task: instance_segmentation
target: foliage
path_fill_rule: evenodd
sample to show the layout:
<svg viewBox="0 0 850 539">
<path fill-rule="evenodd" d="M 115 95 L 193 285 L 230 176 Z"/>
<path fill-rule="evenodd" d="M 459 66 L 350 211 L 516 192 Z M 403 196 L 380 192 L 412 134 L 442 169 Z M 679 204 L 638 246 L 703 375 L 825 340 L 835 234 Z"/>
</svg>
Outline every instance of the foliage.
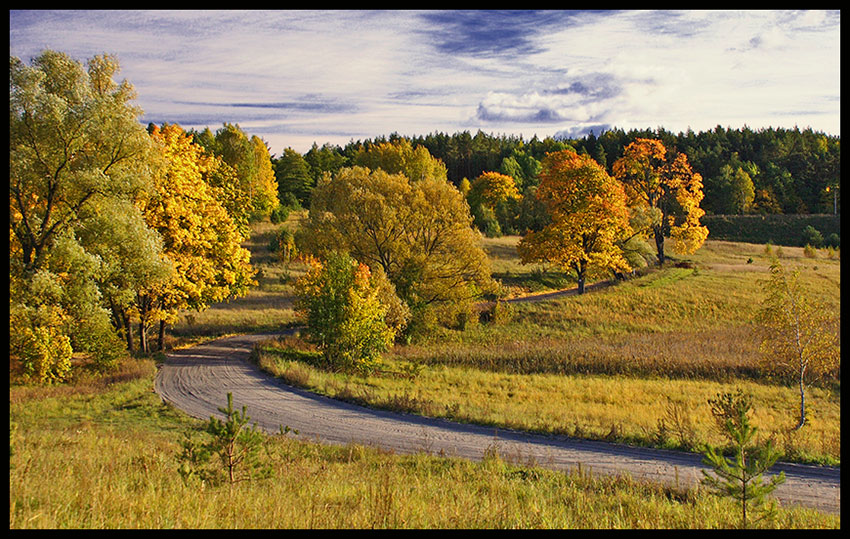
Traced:
<svg viewBox="0 0 850 539">
<path fill-rule="evenodd" d="M 393 342 L 397 329 L 387 324 L 388 306 L 381 302 L 379 289 L 372 281 L 370 270 L 365 264 L 360 264 L 347 255 L 331 254 L 323 262 L 308 257 L 309 270 L 296 284 L 297 307 L 305 315 L 307 330 L 310 340 L 316 344 L 330 367 L 344 371 L 370 371 L 380 363 L 380 356 Z"/>
<path fill-rule="evenodd" d="M 824 241 L 823 236 L 820 231 L 819 231 L 811 225 L 807 225 L 803 231 L 803 241 L 805 245 L 811 245 L 812 247 L 819 248 L 823 245 Z"/>
<path fill-rule="evenodd" d="M 295 236 L 287 227 L 282 227 L 273 238 L 269 246 L 271 251 L 276 253 L 281 261 L 285 262 L 289 262 L 296 257 L 298 253 L 295 241 Z"/>
<path fill-rule="evenodd" d="M 412 183 L 405 176 L 361 167 L 343 168 L 333 178 L 325 177 L 314 191 L 308 218 L 300 232 L 302 250 L 318 256 L 335 251 L 344 252 L 373 269 L 380 266 L 400 297 L 408 306 L 415 317 L 440 306 L 461 305 L 480 295 L 492 286 L 487 258 L 480 246 L 480 236 L 472 229 L 468 206 L 460 192 L 444 180 L 430 177 Z"/>
<path fill-rule="evenodd" d="M 126 303 L 127 282 L 114 277 L 121 272 L 158 265 L 160 252 L 154 233 L 143 225 L 138 211 L 130 204 L 132 195 L 147 186 L 155 160 L 155 148 L 136 118 L 142 113 L 131 103 L 136 93 L 127 80 L 117 84 L 113 79 L 120 69 L 116 60 L 109 56 L 96 56 L 89 60 L 86 67 L 62 53 L 47 50 L 28 65 L 10 56 L 10 312 L 11 345 L 24 355 L 23 361 L 29 365 L 38 364 L 36 378 L 61 379 L 66 372 L 71 351 L 87 353 L 100 368 L 110 368 L 122 349 L 110 321 L 109 305 Z M 113 229 L 103 225 L 110 216 L 123 216 Z M 124 250 L 125 245 L 151 247 L 137 250 Z"/>
<path fill-rule="evenodd" d="M 767 371 L 779 377 L 792 379 L 799 386 L 800 406 L 799 420 L 795 429 L 801 429 L 806 422 L 805 386 L 840 368 L 840 314 L 836 315 L 802 285 L 799 279 L 799 269 L 788 272 L 778 259 L 774 259 L 770 267 L 770 277 L 763 285 L 765 296 L 756 319 L 758 327 L 762 365 Z"/>
<path fill-rule="evenodd" d="M 192 132 L 193 142 L 201 146 L 209 154 L 220 157 L 235 172 L 227 177 L 228 183 L 225 189 L 237 192 L 246 203 L 237 209 L 245 220 L 250 222 L 267 217 L 278 204 L 278 186 L 267 145 L 256 135 L 249 137 L 238 125 L 226 123 L 213 135 L 208 128 L 200 133 Z"/>
<path fill-rule="evenodd" d="M 747 511 L 749 506 L 754 504 L 763 505 L 767 495 L 785 481 L 784 471 L 770 479 L 769 483 L 763 483 L 762 476 L 776 461 L 781 454 L 773 448 L 770 440 L 764 446 L 754 447 L 754 440 L 758 429 L 751 424 L 752 398 L 739 390 L 737 393 L 723 393 L 709 400 L 713 417 L 721 425 L 733 448 L 734 454 L 733 459 L 728 459 L 714 447 L 707 445 L 703 462 L 713 467 L 714 476 L 702 469 L 703 483 L 720 495 L 729 496 L 741 504 L 742 528 L 747 528 Z M 763 518 L 767 516 L 772 517 L 775 512 L 775 505 L 768 508 Z"/>
<path fill-rule="evenodd" d="M 310 166 L 306 159 L 293 149 L 287 147 L 281 156 L 274 160 L 274 169 L 279 191 L 278 195 L 282 202 L 287 194 L 292 193 L 301 205 L 307 205 L 309 201 L 311 192 L 316 182 L 310 171 Z"/>
<path fill-rule="evenodd" d="M 434 158 L 424 146 L 418 145 L 414 147 L 407 138 L 390 142 L 384 142 L 360 148 L 353 158 L 353 165 L 366 167 L 372 170 L 381 169 L 390 174 L 402 174 L 412 182 L 416 182 L 426 179 L 446 180 L 446 167 L 440 160 Z"/>
<path fill-rule="evenodd" d="M 616 242 L 630 234 L 625 194 L 622 187 L 588 156 L 580 156 L 570 149 L 548 155 L 543 161 L 540 182 L 536 196 L 544 202 L 551 218 L 551 223 L 538 232 L 529 232 L 520 242 L 517 248 L 523 264 L 539 261 L 550 262 L 577 273 L 579 293 L 584 293 L 584 284 L 588 271 L 601 270 L 625 271 L 628 267 Z"/>
<path fill-rule="evenodd" d="M 648 139 L 638 139 L 624 148 L 623 155 L 613 164 L 614 176 L 624 184 L 630 208 L 642 209 L 648 218 L 639 232 L 654 237 L 659 265 L 665 261 L 664 238 L 669 234 L 676 242 L 676 251 L 683 253 L 693 253 L 702 245 L 709 232 L 698 220 L 706 213 L 698 206 L 703 197 L 701 176 L 692 170 L 685 154 L 677 154 L 668 162 L 664 144 L 660 140 Z"/>
<path fill-rule="evenodd" d="M 777 215 L 706 215 L 701 220 L 711 231 L 712 239 L 729 241 L 802 247 L 811 241 L 804 238 L 803 231 L 810 226 L 819 231 L 828 238 L 834 234 L 836 239 L 840 237 L 840 216 L 826 215 Z"/>
<path fill-rule="evenodd" d="M 215 197 L 216 191 L 203 180 L 203 170 L 210 162 L 202 150 L 179 126 L 166 124 L 161 128 L 155 126 L 150 136 L 157 143 L 167 164 L 156 177 L 154 188 L 139 194 L 137 202 L 149 227 L 157 231 L 163 240 L 164 252 L 173 263 L 174 271 L 168 282 L 147 286 L 142 283 L 138 286 L 135 307 L 143 328 L 153 320 L 172 321 L 179 309 L 204 309 L 211 303 L 246 294 L 249 286 L 254 284 L 249 252 L 240 245 L 245 238 L 240 234 L 233 219 Z M 142 341 L 143 351 L 147 347 Z"/>
<path fill-rule="evenodd" d="M 180 464 L 178 471 L 185 482 L 194 476 L 215 485 L 224 479 L 232 485 L 238 482 L 269 477 L 272 472 L 270 465 L 260 458 L 260 450 L 264 448 L 268 437 L 254 425 L 248 425 L 250 418 L 247 414 L 247 407 L 243 406 L 241 412 L 233 408 L 233 394 L 227 393 L 227 407 L 220 407 L 219 411 L 224 415 L 224 420 L 211 416 L 204 429 L 210 437 L 205 443 L 199 443 L 190 435 L 186 433 L 181 443 L 182 451 L 179 457 Z M 213 456 L 217 456 L 220 463 L 220 469 L 209 465 Z"/>
</svg>

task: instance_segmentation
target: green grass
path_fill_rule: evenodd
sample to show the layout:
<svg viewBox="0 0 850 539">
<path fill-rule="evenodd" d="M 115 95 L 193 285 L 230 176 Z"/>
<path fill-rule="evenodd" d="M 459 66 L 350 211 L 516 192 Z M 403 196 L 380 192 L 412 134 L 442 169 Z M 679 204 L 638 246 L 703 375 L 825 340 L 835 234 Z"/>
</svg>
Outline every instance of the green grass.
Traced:
<svg viewBox="0 0 850 539">
<path fill-rule="evenodd" d="M 590 477 L 587 473 L 550 471 L 500 453 L 497 443 L 489 449 L 480 463 L 429 455 L 397 455 L 357 445 L 326 446 L 289 436 L 269 436 L 266 458 L 273 466 L 271 479 L 214 487 L 196 482 L 184 483 L 177 472 L 180 435 L 187 430 L 199 431 L 204 422 L 190 419 L 163 403 L 151 390 L 153 370 L 149 365 L 137 371 L 137 378 L 105 385 L 96 381 L 60 388 L 10 387 L 10 529 L 92 528 L 97 529 L 161 528 L 591 528 L 729 528 L 737 526 L 735 507 L 727 500 L 695 491 L 676 490 L 625 478 Z M 799 508 L 780 511 L 775 521 L 761 524 L 778 528 L 840 528 L 840 516 Z"/>
</svg>

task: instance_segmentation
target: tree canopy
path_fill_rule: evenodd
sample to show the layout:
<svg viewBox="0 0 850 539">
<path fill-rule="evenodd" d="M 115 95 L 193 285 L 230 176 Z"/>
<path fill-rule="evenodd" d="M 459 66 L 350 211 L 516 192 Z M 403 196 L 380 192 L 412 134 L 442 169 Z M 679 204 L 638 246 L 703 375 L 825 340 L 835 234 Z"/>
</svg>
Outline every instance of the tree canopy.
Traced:
<svg viewBox="0 0 850 539">
<path fill-rule="evenodd" d="M 537 196 L 545 205 L 552 221 L 541 230 L 530 232 L 522 238 L 517 248 L 522 262 L 551 262 L 576 273 L 579 293 L 583 293 L 587 271 L 602 270 L 625 271 L 629 267 L 617 243 L 630 234 L 629 217 L 623 186 L 608 175 L 605 170 L 588 156 L 575 154 L 571 149 L 549 154 L 543 159 Z"/>
<path fill-rule="evenodd" d="M 343 252 L 372 267 L 380 267 L 415 316 L 434 306 L 460 305 L 475 298 L 492 285 L 487 258 L 480 246 L 480 236 L 472 227 L 468 207 L 460 192 L 445 180 L 427 177 L 415 182 L 400 174 L 390 174 L 381 169 L 373 170 L 363 167 L 342 168 L 334 177 L 325 177 L 314 190 L 308 218 L 301 235 L 305 250 L 319 256 L 335 251 Z"/>
</svg>

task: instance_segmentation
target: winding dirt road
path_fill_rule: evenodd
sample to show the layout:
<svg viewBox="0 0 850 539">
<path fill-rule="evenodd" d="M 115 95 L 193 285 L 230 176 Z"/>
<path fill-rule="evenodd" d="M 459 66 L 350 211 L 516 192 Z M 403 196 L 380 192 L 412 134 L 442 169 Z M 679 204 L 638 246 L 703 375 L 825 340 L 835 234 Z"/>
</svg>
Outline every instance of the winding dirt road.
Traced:
<svg viewBox="0 0 850 539">
<path fill-rule="evenodd" d="M 226 393 L 232 392 L 235 407 L 246 406 L 252 423 L 271 433 L 278 433 L 281 426 L 288 426 L 299 431 L 299 439 L 342 445 L 354 443 L 387 449 L 399 453 L 423 452 L 478 460 L 493 446 L 497 447 L 500 455 L 554 469 L 565 470 L 576 468 L 602 474 L 629 474 L 633 477 L 655 481 L 670 485 L 692 486 L 700 482 L 702 467 L 700 455 L 573 439 L 568 437 L 535 435 L 509 430 L 454 423 L 446 420 L 375 410 L 334 400 L 289 386 L 262 372 L 247 360 L 254 345 L 272 334 L 259 334 L 225 338 L 170 353 L 156 376 L 155 389 L 162 399 L 194 417 L 206 419 L 213 415 L 222 417 L 217 408 L 226 405 Z M 840 512 L 840 468 L 777 464 L 770 472 L 786 472 L 786 482 L 775 490 L 776 497 L 784 506 L 798 504 L 833 513 Z"/>
</svg>

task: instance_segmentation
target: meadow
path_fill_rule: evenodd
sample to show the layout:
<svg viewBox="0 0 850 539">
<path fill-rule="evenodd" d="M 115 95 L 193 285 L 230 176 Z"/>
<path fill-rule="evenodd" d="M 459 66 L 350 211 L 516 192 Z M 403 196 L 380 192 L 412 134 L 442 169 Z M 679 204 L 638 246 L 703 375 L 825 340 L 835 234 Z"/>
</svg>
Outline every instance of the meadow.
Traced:
<svg viewBox="0 0 850 539">
<path fill-rule="evenodd" d="M 839 374 L 808 390 L 810 425 L 793 433 L 799 399 L 793 386 L 767 377 L 757 368 L 758 348 L 751 326 L 770 261 L 763 245 L 709 240 L 697 253 L 603 289 L 550 301 L 499 303 L 498 316 L 454 329 L 438 328 L 407 345 L 397 345 L 385 355 L 381 369 L 367 377 L 330 372 L 317 367 L 316 350 L 298 337 L 268 340 L 253 356 L 262 368 L 290 383 L 324 394 L 372 406 L 489 425 L 693 451 L 707 443 L 721 443 L 706 401 L 720 392 L 740 388 L 754 396 L 755 422 L 762 440 L 773 439 L 787 461 L 840 465 L 840 379 Z M 271 479 L 219 487 L 184 482 L 177 473 L 180 433 L 202 430 L 203 424 L 162 403 L 152 389 L 155 361 L 134 358 L 108 380 L 80 373 L 67 387 L 10 387 L 10 528 L 726 528 L 738 525 L 732 502 L 698 491 L 680 491 L 640 482 L 549 471 L 494 453 L 477 463 L 426 455 L 402 456 L 358 446 L 330 447 L 291 437 L 269 437 L 267 450 L 275 471 Z M 183 346 L 227 334 L 273 330 L 299 324 L 292 303 L 292 283 L 305 269 L 296 262 L 282 263 L 267 248 L 279 225 L 257 224 L 249 244 L 259 286 L 247 296 L 199 312 L 184 313 L 167 338 L 168 346 Z M 551 268 L 520 265 L 513 248 L 518 237 L 484 239 L 484 245 L 508 298 L 539 294 L 574 285 L 570 277 Z M 840 307 L 840 261 L 821 252 L 816 259 L 805 257 L 802 248 L 782 247 L 781 261 L 801 269 L 804 281 L 835 309 Z M 781 509 L 775 519 L 758 525 L 779 528 L 838 528 L 841 517 L 803 509 Z M 295 213 L 285 225 L 293 228 L 303 215 Z"/>
</svg>

